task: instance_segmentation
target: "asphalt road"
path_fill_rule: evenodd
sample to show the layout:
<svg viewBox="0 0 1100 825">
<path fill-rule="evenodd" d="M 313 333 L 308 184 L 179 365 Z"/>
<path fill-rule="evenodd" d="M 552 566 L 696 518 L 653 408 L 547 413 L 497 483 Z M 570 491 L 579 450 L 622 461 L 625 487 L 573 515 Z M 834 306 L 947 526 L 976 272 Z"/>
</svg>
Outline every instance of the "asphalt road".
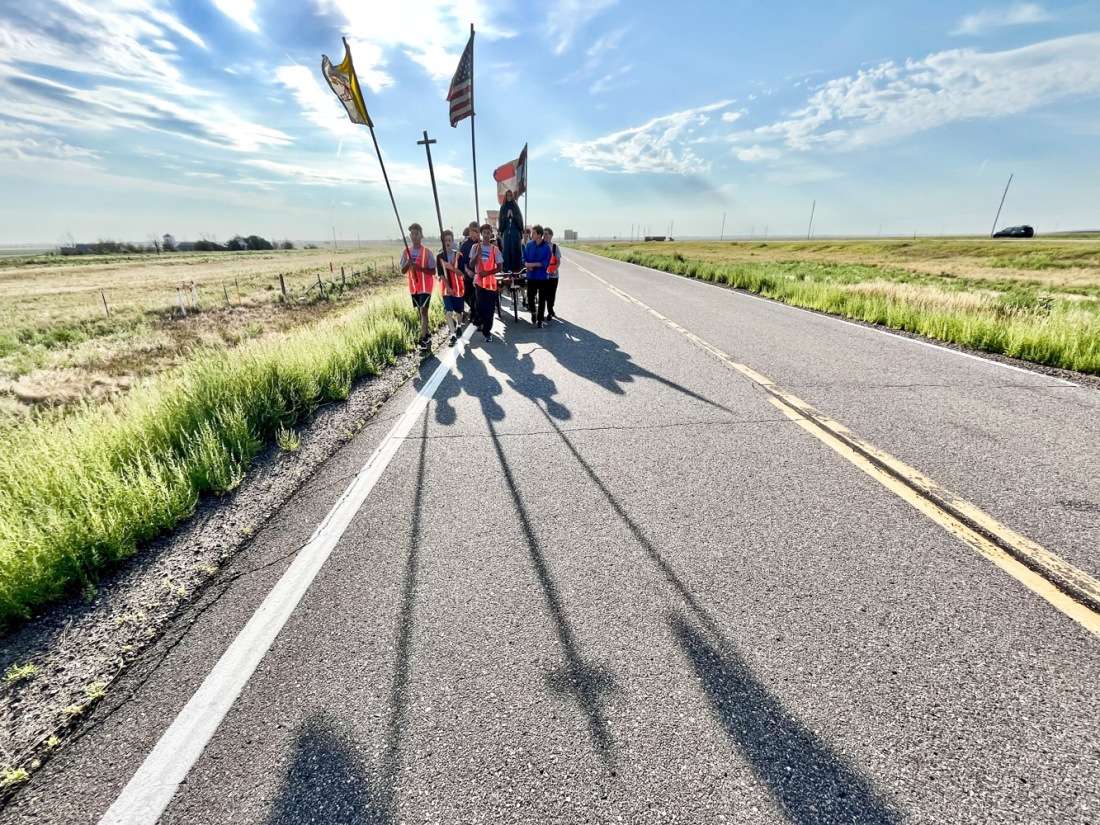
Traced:
<svg viewBox="0 0 1100 825">
<path fill-rule="evenodd" d="M 1088 573 L 1100 575 L 1100 393 L 717 288 L 569 250 L 558 300 L 562 321 L 541 330 L 510 322 L 503 341 L 471 344 L 441 386 L 164 812 L 162 823 L 635 822 L 1100 822 L 1100 640 L 784 415 L 760 387 L 607 286 L 611 284 Z M 0 822 L 97 823 L 434 369 L 433 362 L 274 519 L 171 633 L 115 685 L 74 742 L 46 765 L 0 816 Z"/>
</svg>

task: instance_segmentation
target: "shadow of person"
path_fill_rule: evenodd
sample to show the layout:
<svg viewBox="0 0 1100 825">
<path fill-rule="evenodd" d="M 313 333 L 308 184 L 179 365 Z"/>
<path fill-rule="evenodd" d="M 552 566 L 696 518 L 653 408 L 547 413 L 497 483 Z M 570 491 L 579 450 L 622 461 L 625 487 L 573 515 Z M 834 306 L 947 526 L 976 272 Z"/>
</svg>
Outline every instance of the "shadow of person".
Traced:
<svg viewBox="0 0 1100 825">
<path fill-rule="evenodd" d="M 489 421 L 502 421 L 506 413 L 497 400 L 504 390 L 499 380 L 489 373 L 483 356 L 478 349 L 467 349 L 458 362 L 461 391 L 478 399 L 485 417 Z M 495 368 L 497 360 L 506 360 L 499 356 L 506 350 L 494 343 L 491 356 Z"/>
<path fill-rule="evenodd" d="M 732 410 L 697 393 L 678 383 L 646 369 L 633 362 L 630 354 L 620 348 L 615 342 L 569 322 L 559 321 L 556 326 L 564 331 L 564 336 L 548 339 L 550 350 L 560 365 L 574 374 L 618 395 L 626 394 L 623 385 L 631 383 L 638 379 L 649 379 L 695 400 L 732 414 Z"/>
<path fill-rule="evenodd" d="M 903 819 L 852 766 L 783 708 L 782 704 L 762 685 L 732 646 L 721 640 L 714 642 L 680 615 L 672 615 L 667 622 L 673 636 L 694 669 L 717 720 L 772 793 L 785 814 L 792 822 L 808 825 L 843 823 L 858 825 L 891 825 Z"/>
<path fill-rule="evenodd" d="M 271 825 L 305 825 L 319 822 L 352 825 L 387 825 L 393 822 L 387 793 L 374 788 L 364 767 L 352 744 L 342 739 L 333 721 L 323 714 L 315 714 L 304 722 L 298 730 L 293 759 L 267 822 Z"/>
<path fill-rule="evenodd" d="M 560 421 L 569 421 L 573 415 L 568 408 L 554 397 L 558 395 L 557 385 L 550 377 L 536 371 L 532 352 L 521 352 L 517 350 L 510 350 L 514 357 L 494 359 L 493 366 L 506 375 L 509 387 L 537 404 L 541 402 L 542 408 L 553 418 Z"/>
</svg>

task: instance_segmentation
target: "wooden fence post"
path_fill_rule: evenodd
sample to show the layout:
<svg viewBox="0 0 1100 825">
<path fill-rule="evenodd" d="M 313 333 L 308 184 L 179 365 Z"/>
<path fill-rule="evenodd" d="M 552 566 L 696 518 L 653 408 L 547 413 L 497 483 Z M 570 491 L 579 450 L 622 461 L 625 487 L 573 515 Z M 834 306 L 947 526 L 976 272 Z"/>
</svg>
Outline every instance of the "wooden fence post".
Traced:
<svg viewBox="0 0 1100 825">
<path fill-rule="evenodd" d="M 110 314 L 105 295 L 104 291 L 101 290 L 101 295 L 107 317 L 109 317 Z"/>
<path fill-rule="evenodd" d="M 280 286 L 283 297 L 286 298 L 287 296 L 287 292 L 283 275 L 284 274 L 280 273 L 279 278 Z"/>
</svg>

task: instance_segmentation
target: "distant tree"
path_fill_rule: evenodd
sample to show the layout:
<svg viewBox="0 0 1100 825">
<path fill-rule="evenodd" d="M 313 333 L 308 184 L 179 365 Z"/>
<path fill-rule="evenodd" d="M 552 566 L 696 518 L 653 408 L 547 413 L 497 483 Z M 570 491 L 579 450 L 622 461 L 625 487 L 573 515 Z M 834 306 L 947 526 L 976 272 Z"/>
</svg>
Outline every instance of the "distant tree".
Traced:
<svg viewBox="0 0 1100 825">
<path fill-rule="evenodd" d="M 292 250 L 295 248 L 292 242 L 288 240 L 284 240 L 281 246 L 282 249 L 287 250 Z"/>
<path fill-rule="evenodd" d="M 161 254 L 161 248 L 159 239 L 155 233 L 151 233 L 147 236 L 150 242 L 151 249 L 157 254 Z"/>
<path fill-rule="evenodd" d="M 245 240 L 248 249 L 253 250 L 271 250 L 274 248 L 272 243 L 263 238 L 256 235 L 250 235 Z"/>
</svg>

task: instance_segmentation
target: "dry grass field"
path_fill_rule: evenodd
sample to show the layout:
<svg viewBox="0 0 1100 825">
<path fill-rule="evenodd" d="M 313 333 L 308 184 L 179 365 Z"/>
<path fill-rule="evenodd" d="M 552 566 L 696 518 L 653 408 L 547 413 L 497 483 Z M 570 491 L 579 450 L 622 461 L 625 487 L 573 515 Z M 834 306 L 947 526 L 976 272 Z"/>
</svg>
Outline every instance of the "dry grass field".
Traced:
<svg viewBox="0 0 1100 825">
<path fill-rule="evenodd" d="M 723 283 L 797 305 L 887 326 L 970 347 L 1064 369 L 1100 375 L 1100 239 L 1014 240 L 924 238 L 911 240 L 710 241 L 586 244 L 590 251 L 683 275 Z"/>
<path fill-rule="evenodd" d="M 401 250 L 396 246 L 372 244 L 362 249 L 336 251 L 332 249 L 62 257 L 0 258 L 0 426 L 21 420 L 34 409 L 62 407 L 84 400 L 96 401 L 126 390 L 143 377 L 154 375 L 182 362 L 198 348 L 227 348 L 274 331 L 284 332 L 317 319 L 399 281 L 392 267 Z M 327 293 L 322 300 L 317 283 L 320 274 Z M 280 273 L 289 297 L 282 300 Z M 183 317 L 178 302 L 182 295 L 187 315 Z M 197 307 L 189 288 L 196 286 Z"/>
</svg>

